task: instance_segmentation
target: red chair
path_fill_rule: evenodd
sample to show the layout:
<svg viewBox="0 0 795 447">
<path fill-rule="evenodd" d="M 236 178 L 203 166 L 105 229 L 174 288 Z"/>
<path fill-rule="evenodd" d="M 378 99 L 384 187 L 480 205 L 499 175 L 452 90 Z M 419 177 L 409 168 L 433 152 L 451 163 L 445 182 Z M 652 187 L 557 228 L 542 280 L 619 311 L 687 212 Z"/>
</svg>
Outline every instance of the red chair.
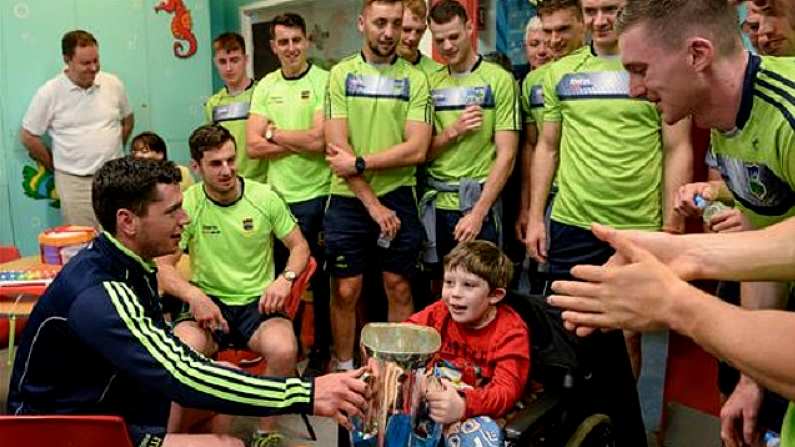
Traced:
<svg viewBox="0 0 795 447">
<path fill-rule="evenodd" d="M 14 246 L 0 246 L 0 263 L 9 262 L 20 258 L 21 256 L 19 250 Z"/>
<path fill-rule="evenodd" d="M 11 416 L 5 415 L 0 417 L 0 439 L 3 445 L 18 447 L 105 447 L 109 446 L 118 447 L 133 447 L 126 429 L 125 421 L 119 416 L 71 416 L 59 415 L 37 416 Z"/>
<path fill-rule="evenodd" d="M 263 375 L 266 365 L 266 361 L 260 355 L 247 349 L 237 349 L 231 348 L 217 352 L 213 358 L 218 361 L 225 361 L 236 365 L 251 374 L 256 375 Z M 292 285 L 290 294 L 284 306 L 284 312 L 293 322 L 301 307 L 302 300 L 302 296 L 309 286 L 309 282 L 317 268 L 317 262 L 311 255 L 304 270 L 295 280 Z M 314 430 L 306 415 L 302 414 L 302 418 L 312 441 L 317 440 Z M 295 373 L 297 377 L 299 373 L 296 369 Z"/>
</svg>

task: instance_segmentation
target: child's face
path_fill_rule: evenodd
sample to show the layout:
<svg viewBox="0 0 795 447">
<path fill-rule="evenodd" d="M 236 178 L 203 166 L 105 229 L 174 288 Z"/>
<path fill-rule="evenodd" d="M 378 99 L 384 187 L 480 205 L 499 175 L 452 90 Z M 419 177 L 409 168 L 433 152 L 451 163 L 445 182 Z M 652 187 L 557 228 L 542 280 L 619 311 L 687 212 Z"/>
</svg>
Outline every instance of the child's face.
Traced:
<svg viewBox="0 0 795 447">
<path fill-rule="evenodd" d="M 162 153 L 152 150 L 145 144 L 137 141 L 133 143 L 131 152 L 133 157 L 137 159 L 144 159 L 163 160 L 164 156 Z"/>
<path fill-rule="evenodd" d="M 492 292 L 488 284 L 484 279 L 461 268 L 444 271 L 442 298 L 447 306 L 453 320 L 458 323 L 474 327 L 480 327 L 486 324 L 495 315 L 490 310 L 500 299 L 497 294 Z"/>
</svg>

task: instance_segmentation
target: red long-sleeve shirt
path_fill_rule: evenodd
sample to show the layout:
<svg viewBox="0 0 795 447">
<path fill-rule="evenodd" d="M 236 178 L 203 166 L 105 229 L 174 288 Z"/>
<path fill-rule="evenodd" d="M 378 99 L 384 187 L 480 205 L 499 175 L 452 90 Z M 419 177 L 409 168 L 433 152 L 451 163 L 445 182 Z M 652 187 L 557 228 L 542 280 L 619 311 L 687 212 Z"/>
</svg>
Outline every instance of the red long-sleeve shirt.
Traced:
<svg viewBox="0 0 795 447">
<path fill-rule="evenodd" d="M 432 327 L 441 334 L 442 346 L 433 361 L 444 360 L 450 363 L 463 374 L 462 380 L 472 387 L 464 391 L 466 403 L 465 418 L 483 415 L 496 419 L 501 417 L 510 410 L 522 394 L 529 375 L 530 363 L 529 341 L 530 333 L 525 323 L 513 309 L 506 305 L 498 305 L 496 318 L 485 327 L 478 329 L 471 329 L 454 321 L 443 301 L 439 300 L 409 318 L 408 322 L 420 325 Z"/>
</svg>

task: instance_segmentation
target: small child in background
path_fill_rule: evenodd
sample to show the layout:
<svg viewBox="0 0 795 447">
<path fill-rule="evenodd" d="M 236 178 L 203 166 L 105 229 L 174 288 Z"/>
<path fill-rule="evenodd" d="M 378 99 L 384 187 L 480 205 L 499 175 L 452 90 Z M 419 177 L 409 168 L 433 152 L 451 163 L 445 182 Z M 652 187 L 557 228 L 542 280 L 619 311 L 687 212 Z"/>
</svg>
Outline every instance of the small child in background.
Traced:
<svg viewBox="0 0 795 447">
<path fill-rule="evenodd" d="M 442 345 L 434 360 L 433 377 L 429 381 L 426 392 L 428 416 L 437 424 L 445 426 L 444 434 L 446 446 L 478 445 L 474 439 L 479 438 L 482 445 L 502 445 L 502 432 L 495 420 L 505 415 L 522 396 L 530 368 L 530 333 L 522 318 L 510 307 L 501 303 L 513 273 L 513 266 L 509 258 L 492 242 L 477 240 L 460 244 L 444 258 L 444 269 L 442 298 L 409 318 L 409 323 L 432 327 L 441 334 Z M 428 445 L 434 445 L 433 439 L 428 439 Z"/>
<path fill-rule="evenodd" d="M 165 141 L 160 136 L 153 132 L 145 131 L 137 135 L 132 139 L 131 146 L 131 154 L 133 158 L 142 159 L 167 160 L 167 150 Z M 180 188 L 183 193 L 189 187 L 195 183 L 189 169 L 181 165 L 177 165 L 182 176 L 182 180 L 180 183 Z"/>
</svg>

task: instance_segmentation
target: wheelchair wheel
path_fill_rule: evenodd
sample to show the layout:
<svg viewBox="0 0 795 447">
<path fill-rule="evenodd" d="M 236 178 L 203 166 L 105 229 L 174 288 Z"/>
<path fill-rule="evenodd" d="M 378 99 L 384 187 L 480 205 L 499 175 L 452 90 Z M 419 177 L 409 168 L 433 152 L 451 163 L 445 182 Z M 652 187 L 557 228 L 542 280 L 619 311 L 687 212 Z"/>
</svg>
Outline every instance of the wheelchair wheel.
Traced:
<svg viewBox="0 0 795 447">
<path fill-rule="evenodd" d="M 585 419 L 577 428 L 564 447 L 615 447 L 615 442 L 612 426 L 610 419 L 607 415 L 601 414 L 594 414 Z"/>
</svg>

